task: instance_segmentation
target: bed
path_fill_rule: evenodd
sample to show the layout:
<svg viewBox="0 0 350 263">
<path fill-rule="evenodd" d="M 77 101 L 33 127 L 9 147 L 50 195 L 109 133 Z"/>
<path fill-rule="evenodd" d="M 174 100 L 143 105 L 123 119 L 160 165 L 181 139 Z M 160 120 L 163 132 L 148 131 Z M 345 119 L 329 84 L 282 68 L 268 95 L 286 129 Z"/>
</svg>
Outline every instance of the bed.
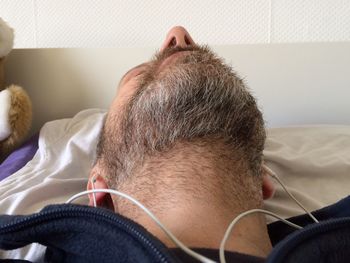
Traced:
<svg viewBox="0 0 350 263">
<path fill-rule="evenodd" d="M 350 186 L 350 105 L 348 101 L 350 94 L 350 43 L 314 43 L 310 44 L 242 45 L 214 47 L 215 51 L 222 55 L 245 80 L 262 108 L 267 125 L 268 136 L 264 153 L 266 164 L 276 172 L 286 184 L 291 192 L 311 211 L 333 203 L 348 195 Z M 108 106 L 115 93 L 119 79 L 127 69 L 148 59 L 155 49 L 147 48 L 135 48 L 131 49 L 32 49 L 14 50 L 7 61 L 7 83 L 16 83 L 25 87 L 33 101 L 34 109 L 34 121 L 30 139 L 0 166 L 0 213 L 17 214 L 25 214 L 37 211 L 48 204 L 65 202 L 70 196 L 85 189 L 88 175 L 94 156 L 94 151 Z M 284 217 L 289 217 L 303 213 L 276 184 L 277 190 L 274 197 L 265 203 L 266 208 Z M 13 251 L 14 255 L 31 258 L 39 256 L 29 249 L 20 251 Z M 83 198 L 77 202 L 85 205 L 88 200 Z"/>
</svg>

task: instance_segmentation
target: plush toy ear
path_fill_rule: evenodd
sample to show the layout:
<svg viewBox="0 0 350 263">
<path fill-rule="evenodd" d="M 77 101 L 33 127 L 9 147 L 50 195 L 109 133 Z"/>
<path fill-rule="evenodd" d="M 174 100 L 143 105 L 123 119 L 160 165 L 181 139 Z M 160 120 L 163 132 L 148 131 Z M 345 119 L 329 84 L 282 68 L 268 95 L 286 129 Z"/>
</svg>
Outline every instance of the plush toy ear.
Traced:
<svg viewBox="0 0 350 263">
<path fill-rule="evenodd" d="M 25 91 L 20 87 L 15 85 L 11 85 L 10 87 L 0 93 L 4 93 L 4 98 L 7 103 L 10 99 L 9 110 L 5 111 L 5 116 L 7 113 L 7 118 L 3 118 L 2 120 L 6 120 L 5 126 L 9 125 L 10 129 L 10 135 L 6 134 L 2 137 L 7 137 L 0 141 L 0 161 L 4 159 L 12 151 L 21 144 L 26 137 L 30 129 L 32 120 L 32 106 L 31 101 L 29 97 Z M 1 110 L 5 110 L 5 105 L 1 103 L 0 106 Z"/>
<path fill-rule="evenodd" d="M 2 58 L 6 56 L 12 50 L 14 41 L 14 32 L 12 28 L 7 25 L 5 21 L 0 18 L 0 58 Z"/>
</svg>

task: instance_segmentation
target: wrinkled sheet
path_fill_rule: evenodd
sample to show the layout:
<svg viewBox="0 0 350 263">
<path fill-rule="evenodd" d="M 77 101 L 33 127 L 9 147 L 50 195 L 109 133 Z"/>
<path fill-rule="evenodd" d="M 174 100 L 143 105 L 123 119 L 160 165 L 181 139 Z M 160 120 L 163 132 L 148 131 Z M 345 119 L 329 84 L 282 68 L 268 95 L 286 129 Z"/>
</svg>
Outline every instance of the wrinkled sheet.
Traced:
<svg viewBox="0 0 350 263">
<path fill-rule="evenodd" d="M 316 126 L 290 127 L 269 129 L 264 154 L 267 165 L 275 171 L 286 185 L 288 189 L 304 206 L 310 210 L 315 210 L 334 203 L 344 197 L 348 196 L 350 191 L 350 126 L 333 125 L 329 126 Z M 289 217 L 304 213 L 288 196 L 276 182 L 277 190 L 273 199 L 265 201 L 266 209 L 276 213 L 284 217 Z"/>
</svg>

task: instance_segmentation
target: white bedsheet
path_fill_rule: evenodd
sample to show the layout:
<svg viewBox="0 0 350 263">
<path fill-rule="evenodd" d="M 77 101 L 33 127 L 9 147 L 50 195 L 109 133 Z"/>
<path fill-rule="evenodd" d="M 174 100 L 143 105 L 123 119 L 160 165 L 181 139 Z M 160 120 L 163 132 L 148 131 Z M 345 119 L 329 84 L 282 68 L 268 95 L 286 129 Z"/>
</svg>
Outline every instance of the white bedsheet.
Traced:
<svg viewBox="0 0 350 263">
<path fill-rule="evenodd" d="M 39 148 L 33 159 L 23 168 L 0 183 L 0 214 L 27 214 L 36 212 L 48 204 L 63 203 L 71 196 L 81 191 L 85 190 L 88 176 L 93 160 L 98 137 L 102 126 L 106 111 L 97 109 L 90 109 L 78 113 L 74 118 L 54 121 L 46 124 L 41 130 L 39 140 Z M 311 211 L 333 203 L 348 195 L 350 187 L 350 126 L 331 126 L 307 126 L 269 129 L 265 150 L 265 160 L 269 167 L 276 171 L 292 193 Z M 284 217 L 288 217 L 303 213 L 287 196 L 277 184 L 277 190 L 274 198 L 266 202 L 266 208 Z M 34 245 L 18 250 L 14 250 L 6 253 L 0 250 L 0 258 L 22 258 L 39 262 L 45 247 Z M 83 198 L 75 203 L 87 204 L 87 198 Z"/>
<path fill-rule="evenodd" d="M 29 214 L 40 210 L 48 204 L 63 203 L 76 193 L 86 190 L 87 179 L 93 160 L 98 137 L 101 129 L 106 110 L 91 109 L 80 112 L 73 119 L 66 119 L 50 122 L 44 125 L 40 132 L 39 141 L 39 148 L 33 159 L 23 168 L 14 174 L 0 182 L 0 214 Z M 41 262 L 44 249 L 41 245 L 36 245 L 6 252 L 0 250 L 0 258 L 26 259 L 32 261 Z M 87 204 L 87 197 L 76 201 L 76 203 Z"/>
</svg>

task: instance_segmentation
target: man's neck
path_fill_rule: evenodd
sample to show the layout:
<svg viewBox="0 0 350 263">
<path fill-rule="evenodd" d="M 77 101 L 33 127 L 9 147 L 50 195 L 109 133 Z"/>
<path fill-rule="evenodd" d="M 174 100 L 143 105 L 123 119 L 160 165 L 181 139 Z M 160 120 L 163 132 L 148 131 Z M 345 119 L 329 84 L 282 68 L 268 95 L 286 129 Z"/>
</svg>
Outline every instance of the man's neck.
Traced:
<svg viewBox="0 0 350 263">
<path fill-rule="evenodd" d="M 241 213 L 250 209 L 259 208 L 262 202 L 262 179 L 251 174 L 245 163 L 232 152 L 226 153 L 218 145 L 209 147 L 193 144 L 184 143 L 176 145 L 173 150 L 145 160 L 142 167 L 137 171 L 130 182 L 123 183 L 118 189 L 134 197 L 148 207 L 173 234 L 187 246 L 201 248 L 218 248 L 228 226 L 235 217 Z M 246 217 L 238 223 L 226 245 L 225 249 L 265 257 L 271 249 L 271 245 L 267 231 L 265 216 L 254 214 Z M 118 199 L 113 203 L 119 212 L 141 224 L 169 247 L 175 246 L 162 231 L 146 214 L 127 202 Z"/>
<path fill-rule="evenodd" d="M 221 206 L 216 202 L 212 202 L 207 199 L 190 199 L 178 192 L 176 192 L 171 198 L 168 205 L 163 199 L 160 209 L 156 205 L 149 206 L 150 209 L 167 228 L 182 242 L 188 247 L 197 248 L 207 248 L 218 249 L 225 232 L 228 226 L 235 217 L 244 211 L 240 209 L 231 210 Z M 253 214 L 242 219 L 234 228 L 230 237 L 225 246 L 225 250 L 238 252 L 262 257 L 266 257 L 271 249 L 271 245 L 267 231 L 266 221 L 264 216 L 259 214 Z M 151 233 L 164 243 L 167 247 L 174 247 L 176 246 L 158 226 L 145 213 L 137 213 L 135 216 L 126 212 L 127 207 L 120 212 L 126 216 L 129 217 L 145 227 Z"/>
</svg>

